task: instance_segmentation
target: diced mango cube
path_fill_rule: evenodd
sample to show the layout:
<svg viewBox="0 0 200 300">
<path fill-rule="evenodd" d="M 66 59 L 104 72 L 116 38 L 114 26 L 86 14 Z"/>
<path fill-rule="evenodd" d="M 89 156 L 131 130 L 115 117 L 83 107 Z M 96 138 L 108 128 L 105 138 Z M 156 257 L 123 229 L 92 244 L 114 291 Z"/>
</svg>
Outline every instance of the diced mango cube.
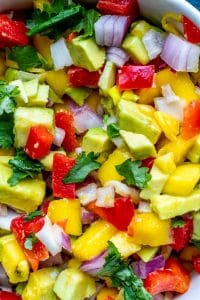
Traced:
<svg viewBox="0 0 200 300">
<path fill-rule="evenodd" d="M 167 174 L 171 174 L 174 170 L 175 172 L 176 166 L 174 160 L 174 156 L 172 152 L 170 152 L 168 153 L 163 155 L 156 158 L 154 162 L 155 165 L 163 172 Z"/>
<path fill-rule="evenodd" d="M 143 246 L 141 250 L 137 252 L 137 255 L 145 262 L 147 262 L 153 259 L 153 258 L 156 254 L 159 248 L 158 247 L 144 246 Z"/>
<path fill-rule="evenodd" d="M 161 96 L 161 92 L 159 87 L 154 87 L 150 88 L 147 88 L 139 89 L 137 93 L 138 93 L 139 99 L 138 103 L 143 104 L 148 104 L 146 105 L 153 104 L 154 102 L 154 98 Z"/>
<path fill-rule="evenodd" d="M 126 258 L 135 253 L 141 249 L 141 246 L 136 244 L 133 242 L 131 237 L 124 232 L 118 232 L 117 234 L 113 236 L 110 240 L 116 246 L 122 257 Z"/>
<path fill-rule="evenodd" d="M 109 288 L 105 287 L 98 293 L 97 298 L 97 300 L 108 300 L 110 296 L 112 299 L 116 299 L 115 298 L 118 294 L 118 290 L 114 288 Z"/>
<path fill-rule="evenodd" d="M 49 86 L 53 89 L 55 93 L 61 97 L 63 96 L 68 85 L 68 82 L 66 74 L 63 68 L 62 70 L 54 71 L 50 71 L 46 73 L 46 80 Z"/>
<path fill-rule="evenodd" d="M 179 133 L 179 121 L 177 120 L 173 117 L 165 113 L 160 111 L 156 111 L 155 113 L 155 117 L 159 125 L 163 131 L 166 137 L 171 141 L 175 141 L 176 139 L 176 137 Z"/>
</svg>

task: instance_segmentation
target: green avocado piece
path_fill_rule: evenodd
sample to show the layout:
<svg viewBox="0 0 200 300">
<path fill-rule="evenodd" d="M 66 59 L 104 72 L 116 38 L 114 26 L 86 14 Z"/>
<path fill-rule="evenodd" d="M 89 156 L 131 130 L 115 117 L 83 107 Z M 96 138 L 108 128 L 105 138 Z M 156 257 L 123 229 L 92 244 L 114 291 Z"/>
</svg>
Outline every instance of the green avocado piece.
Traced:
<svg viewBox="0 0 200 300">
<path fill-rule="evenodd" d="M 63 104 L 64 103 L 62 99 L 54 92 L 52 88 L 49 87 L 49 93 L 48 98 L 52 100 L 54 103 L 59 103 Z"/>
<path fill-rule="evenodd" d="M 103 71 L 100 77 L 98 85 L 101 90 L 102 94 L 106 96 L 108 95 L 108 90 L 114 86 L 115 84 L 116 71 L 116 67 L 114 63 L 110 61 L 107 61 Z"/>
<path fill-rule="evenodd" d="M 0 177 L 0 202 L 8 205 L 12 207 L 26 212 L 30 212 L 36 210 L 38 206 L 42 203 L 45 195 L 45 182 L 39 178 L 31 179 L 27 179 L 23 180 L 13 187 L 10 186 L 7 181 L 11 177 L 12 173 L 12 169 L 5 163 L 0 162 L 0 168 L 1 172 Z M 13 157 L 9 157 L 9 161 Z"/>
<path fill-rule="evenodd" d="M 18 106 L 22 106 L 27 104 L 28 103 L 28 99 L 23 83 L 21 79 L 17 79 L 17 80 L 12 81 L 8 84 L 10 85 L 18 87 L 19 93 L 15 99 L 17 103 Z"/>
<path fill-rule="evenodd" d="M 124 140 L 133 156 L 136 160 L 141 160 L 150 157 L 155 157 L 156 155 L 156 150 L 153 144 L 145 135 L 141 134 L 133 133 L 128 131 L 122 130 L 120 130 L 120 134 Z"/>
<path fill-rule="evenodd" d="M 47 101 L 48 103 L 49 90 L 49 86 L 45 84 L 39 84 L 37 93 L 34 97 L 30 97 L 29 99 L 28 106 L 33 106 L 46 107 Z"/>
<path fill-rule="evenodd" d="M 26 143 L 28 136 L 30 128 L 37 125 L 43 125 L 47 127 L 52 134 L 54 134 L 54 114 L 53 110 L 48 108 L 30 107 L 20 107 L 15 110 L 14 117 L 14 123 L 15 143 L 15 147 L 17 148 L 24 147 Z"/>
<path fill-rule="evenodd" d="M 200 241 L 200 211 L 193 214 L 193 232 L 192 239 Z"/>
<path fill-rule="evenodd" d="M 157 142 L 159 137 L 161 133 L 161 130 L 153 118 L 144 114 L 139 110 L 138 106 L 139 105 L 130 101 L 122 100 L 119 103 L 118 107 L 119 123 L 121 129 L 129 131 L 136 133 L 139 133 L 144 135 L 154 144 Z"/>
<path fill-rule="evenodd" d="M 33 79 L 28 81 L 23 82 L 24 87 L 26 94 L 28 98 L 33 97 L 35 97 L 37 94 L 39 85 L 39 81 L 38 78 Z"/>
<path fill-rule="evenodd" d="M 101 128 L 91 128 L 93 129 L 89 129 L 88 132 L 84 135 L 82 143 L 82 150 L 88 153 L 93 151 L 97 153 L 101 153 L 107 151 L 108 151 L 111 149 L 113 144 L 112 143 L 109 138 L 106 132 Z"/>
<path fill-rule="evenodd" d="M 66 87 L 65 94 L 66 94 L 76 103 L 81 106 L 84 104 L 84 100 L 92 93 L 92 89 L 84 87 L 76 88 L 72 87 L 68 87 L 67 89 Z"/>
<path fill-rule="evenodd" d="M 55 300 L 57 299 L 53 289 L 56 279 L 59 273 L 59 269 L 55 267 L 51 267 L 49 268 L 44 268 L 31 273 L 27 284 L 22 294 L 22 300 Z"/>
<path fill-rule="evenodd" d="M 200 163 L 200 134 L 196 139 L 194 144 L 190 151 L 188 152 L 187 157 L 191 162 L 196 163 Z"/>
<path fill-rule="evenodd" d="M 135 62 L 145 65 L 150 61 L 147 50 L 146 49 L 141 39 L 137 36 L 127 35 L 122 45 L 122 47 L 131 57 Z"/>
<path fill-rule="evenodd" d="M 67 154 L 63 151 L 50 151 L 50 153 L 46 156 L 44 156 L 46 157 L 42 159 L 39 161 L 43 164 L 45 172 L 46 171 L 52 171 L 53 167 L 53 158 L 54 154 L 58 153 L 61 154 Z"/>
<path fill-rule="evenodd" d="M 40 83 L 44 82 L 46 74 L 45 73 L 37 74 L 27 72 L 10 68 L 9 67 L 6 71 L 5 76 L 6 81 L 9 82 L 14 80 L 21 79 L 23 81 L 29 81 L 33 79 L 38 79 Z"/>
<path fill-rule="evenodd" d="M 54 291 L 59 298 L 59 299 L 64 300 L 82 300 L 91 296 L 96 292 L 96 287 L 94 278 L 93 278 L 85 273 L 84 273 L 78 269 L 68 268 L 60 273 L 57 279 L 54 287 Z M 27 299 L 22 299 L 25 300 Z"/>
<path fill-rule="evenodd" d="M 137 255 L 145 262 L 147 262 L 153 259 L 157 252 L 158 252 L 159 248 L 159 247 L 143 246 L 141 250 L 137 252 Z"/>
<path fill-rule="evenodd" d="M 68 44 L 69 51 L 75 66 L 78 66 L 86 69 L 89 71 L 96 71 L 101 68 L 104 63 L 105 59 L 105 49 L 101 47 L 98 47 L 94 39 L 95 38 L 83 38 L 82 36 L 78 36 L 80 37 L 75 38 L 69 43 Z"/>
</svg>

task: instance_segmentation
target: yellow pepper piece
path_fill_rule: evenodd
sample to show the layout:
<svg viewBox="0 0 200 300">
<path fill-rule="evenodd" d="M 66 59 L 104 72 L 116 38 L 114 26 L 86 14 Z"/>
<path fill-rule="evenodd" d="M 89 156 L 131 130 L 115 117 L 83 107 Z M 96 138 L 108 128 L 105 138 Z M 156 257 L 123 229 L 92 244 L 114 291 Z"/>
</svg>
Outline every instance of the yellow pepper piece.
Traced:
<svg viewBox="0 0 200 300">
<path fill-rule="evenodd" d="M 113 288 L 108 288 L 106 287 L 102 289 L 101 290 L 98 294 L 97 296 L 97 300 L 108 300 L 108 298 L 109 296 L 114 299 L 115 299 L 115 298 L 118 294 L 118 290 Z"/>
<path fill-rule="evenodd" d="M 67 77 L 65 72 L 63 68 L 62 70 L 54 71 L 50 71 L 46 73 L 46 79 L 47 83 L 55 92 L 57 94 L 61 97 L 63 96 L 68 85 Z"/>
<path fill-rule="evenodd" d="M 116 85 L 114 86 L 108 90 L 108 95 L 112 98 L 113 102 L 113 103 L 115 106 L 119 103 L 121 96 L 121 94 L 118 87 Z"/>
<path fill-rule="evenodd" d="M 124 91 L 122 95 L 122 99 L 131 101 L 136 102 L 138 99 L 139 101 L 139 96 L 136 94 L 131 90 L 127 90 L 125 91 Z"/>
<path fill-rule="evenodd" d="M 80 260 L 80 261 L 89 260 L 94 257 L 98 255 L 104 250 L 107 248 L 107 243 L 113 235 L 117 232 L 115 228 L 110 224 L 102 220 L 99 220 L 94 223 L 84 232 L 82 236 L 75 240 L 72 246 L 74 256 Z"/>
<path fill-rule="evenodd" d="M 44 36 L 37 34 L 33 37 L 33 44 L 37 50 L 46 60 L 51 67 L 53 63 L 50 50 L 50 47 L 53 42 L 54 41 L 50 39 L 46 36 Z"/>
<path fill-rule="evenodd" d="M 151 88 L 145 88 L 138 90 L 138 93 L 137 91 L 139 98 L 139 99 L 138 103 L 145 104 L 153 104 L 154 102 L 154 98 L 161 96 L 161 91 L 159 87 L 153 87 Z"/>
<path fill-rule="evenodd" d="M 62 200 L 57 200 L 51 201 L 48 210 L 48 215 L 52 223 L 63 222 L 61 221 L 66 221 L 65 232 L 69 234 L 77 236 L 81 235 L 82 231 L 81 216 L 81 212 L 80 201 L 77 199 L 73 199 L 67 200 L 69 199 L 60 199 Z"/>
<path fill-rule="evenodd" d="M 144 104 L 138 104 L 138 107 L 140 111 L 141 112 L 146 115 L 152 118 L 153 118 L 154 122 L 157 123 L 155 119 L 154 112 L 155 114 L 155 110 L 152 106 Z"/>
<path fill-rule="evenodd" d="M 172 241 L 170 234 L 170 220 L 160 220 L 160 219 L 155 213 L 151 212 L 146 212 L 148 213 L 136 213 L 131 222 L 128 228 L 128 231 L 132 236 L 133 241 L 137 244 L 144 245 L 148 245 L 154 247 L 160 246 L 163 245 L 170 244 Z"/>
<path fill-rule="evenodd" d="M 156 111 L 154 116 L 159 125 L 163 131 L 166 137 L 171 141 L 175 141 L 176 139 L 176 137 L 179 133 L 179 121 L 177 120 L 173 117 L 165 113 L 160 111 Z"/>
<path fill-rule="evenodd" d="M 123 180 L 123 176 L 119 175 L 119 174 L 114 166 L 122 164 L 125 160 L 129 159 L 132 156 L 124 149 L 117 149 L 112 153 L 110 154 L 108 158 L 102 165 L 98 171 L 98 177 L 102 185 L 105 185 L 106 182 L 112 180 L 122 181 Z"/>
<path fill-rule="evenodd" d="M 171 174 L 164 188 L 163 193 L 180 196 L 186 196 L 190 194 L 196 185 L 200 178 L 200 165 L 189 163 L 185 164 L 177 167 L 175 171 Z"/>
<path fill-rule="evenodd" d="M 138 252 L 137 253 L 138 256 L 145 262 L 147 262 L 151 260 L 156 254 L 159 248 L 157 247 L 143 246 L 141 250 Z"/>
<path fill-rule="evenodd" d="M 168 32 L 172 33 L 176 35 L 180 35 L 181 32 L 178 29 L 174 24 L 175 22 L 182 23 L 182 15 L 180 14 L 169 12 L 170 13 L 165 13 L 163 17 L 162 18 L 161 23 L 164 30 Z"/>
<path fill-rule="evenodd" d="M 118 250 L 123 258 L 126 258 L 135 253 L 141 249 L 141 246 L 136 244 L 132 241 L 132 238 L 125 233 L 123 232 L 118 232 L 117 234 L 113 236 L 110 240 L 118 249 Z"/>
</svg>

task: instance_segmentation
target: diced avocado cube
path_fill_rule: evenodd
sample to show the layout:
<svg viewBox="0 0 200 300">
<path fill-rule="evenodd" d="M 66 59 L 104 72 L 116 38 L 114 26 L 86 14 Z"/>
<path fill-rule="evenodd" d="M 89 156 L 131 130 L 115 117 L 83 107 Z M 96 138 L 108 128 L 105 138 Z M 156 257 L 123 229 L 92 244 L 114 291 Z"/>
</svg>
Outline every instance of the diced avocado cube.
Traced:
<svg viewBox="0 0 200 300">
<path fill-rule="evenodd" d="M 151 206 L 153 210 L 154 211 L 159 215 L 160 219 L 168 219 L 194 211 L 199 211 L 200 209 L 200 189 L 194 189 L 192 193 L 188 196 L 184 197 L 173 196 L 165 194 L 161 195 L 154 195 L 151 199 Z"/>
<path fill-rule="evenodd" d="M 58 297 L 62 300 L 82 300 L 93 295 L 95 293 L 96 289 L 95 280 L 90 276 L 77 269 L 68 268 L 60 273 L 57 279 L 54 287 L 54 291 Z"/>
<path fill-rule="evenodd" d="M 153 144 L 145 135 L 141 134 L 133 133 L 128 131 L 122 130 L 120 130 L 120 134 L 124 140 L 133 156 L 136 160 L 141 160 L 150 157 L 155 157 L 156 155 L 156 150 Z"/>
<path fill-rule="evenodd" d="M 157 252 L 159 248 L 158 247 L 144 246 L 143 246 L 141 250 L 137 252 L 137 255 L 145 262 L 147 262 L 153 259 L 153 258 Z"/>
<path fill-rule="evenodd" d="M 9 82 L 14 80 L 21 79 L 23 81 L 29 81 L 36 78 L 40 81 L 38 82 L 44 82 L 46 74 L 47 73 L 36 74 L 23 71 L 10 68 L 9 67 L 6 71 L 5 76 L 6 81 Z"/>
<path fill-rule="evenodd" d="M 130 35 L 128 35 L 125 39 L 122 45 L 122 47 L 131 57 L 135 62 L 140 63 L 144 65 L 146 65 L 150 60 L 148 56 L 148 53 L 142 41 L 139 37 Z"/>
<path fill-rule="evenodd" d="M 119 103 L 118 107 L 118 111 L 120 128 L 124 130 L 130 131 L 135 133 L 139 133 L 144 135 L 154 144 L 156 143 L 161 133 L 161 129 L 160 128 L 155 121 L 153 117 L 146 115 L 139 110 L 138 104 L 129 101 L 123 100 L 122 99 Z"/>
<path fill-rule="evenodd" d="M 49 88 L 49 94 L 48 98 L 54 102 L 55 103 L 63 103 L 63 100 L 52 90 L 54 89 Z"/>
<path fill-rule="evenodd" d="M 104 48 L 100 47 L 99 48 L 95 42 L 94 38 L 83 38 L 82 36 L 78 36 L 80 37 L 74 38 L 69 44 L 68 42 L 68 46 L 70 53 L 70 54 L 74 63 L 74 65 L 87 69 L 89 71 L 96 71 L 101 68 L 104 63 L 105 59 L 105 52 Z"/>
<path fill-rule="evenodd" d="M 90 88 L 82 87 L 78 88 L 68 87 L 65 90 L 65 94 L 66 94 L 75 102 L 79 105 L 82 106 L 84 104 L 84 100 L 92 93 L 92 90 Z"/>
<path fill-rule="evenodd" d="M 37 94 L 39 85 L 39 81 L 38 78 L 34 78 L 36 79 L 33 79 L 29 81 L 27 81 L 23 83 L 26 94 L 28 98 L 31 97 L 35 97 Z"/>
<path fill-rule="evenodd" d="M 110 90 L 115 84 L 116 71 L 116 67 L 114 63 L 110 61 L 107 61 L 103 71 L 100 77 L 98 85 L 101 90 L 102 94 L 106 96 L 108 95 L 109 88 Z"/>
<path fill-rule="evenodd" d="M 45 172 L 46 171 L 52 171 L 53 165 L 53 160 L 54 154 L 58 153 L 61 154 L 67 154 L 63 151 L 50 151 L 50 153 L 42 159 L 39 161 L 43 164 Z"/>
<path fill-rule="evenodd" d="M 17 80 L 12 81 L 8 84 L 10 85 L 18 87 L 19 93 L 16 98 L 15 97 L 18 106 L 23 105 L 28 103 L 28 98 L 23 84 L 22 80 L 19 79 Z"/>
<path fill-rule="evenodd" d="M 198 136 L 197 137 L 193 146 L 187 155 L 187 157 L 191 162 L 196 163 L 200 163 L 200 135 Z"/>
<path fill-rule="evenodd" d="M 24 300 L 57 300 L 56 295 L 53 290 L 54 285 L 59 273 L 59 269 L 55 267 L 51 267 L 49 268 L 44 268 L 31 273 L 27 284 L 24 290 L 23 289 L 22 298 Z"/>
<path fill-rule="evenodd" d="M 0 260 L 3 267 L 9 278 L 9 281 L 13 284 L 15 284 L 21 282 L 27 281 L 29 274 L 29 264 L 23 252 L 15 238 L 14 235 L 10 234 L 0 238 Z"/>
<path fill-rule="evenodd" d="M 99 153 L 103 153 L 101 152 L 107 151 L 111 149 L 113 144 L 112 143 L 109 138 L 106 132 L 101 128 L 91 128 L 93 129 L 89 129 L 87 133 L 84 135 L 82 143 L 82 150 L 88 153 L 93 151 Z"/>
<path fill-rule="evenodd" d="M 37 125 L 43 125 L 47 127 L 52 134 L 54 134 L 54 113 L 52 109 L 35 107 L 20 107 L 15 110 L 14 117 L 14 124 L 15 142 L 15 146 L 16 148 L 23 147 L 25 146 L 28 136 L 30 128 Z"/>
<path fill-rule="evenodd" d="M 13 187 L 10 186 L 7 181 L 12 176 L 12 171 L 10 167 L 4 163 L 0 163 L 0 170 L 1 168 L 0 176 L 0 202 L 8 205 L 12 207 L 26 212 L 30 212 L 36 210 L 38 206 L 42 203 L 45 195 L 45 182 L 39 178 L 31 179 L 27 179 L 23 180 Z"/>
<path fill-rule="evenodd" d="M 193 232 L 192 239 L 196 240 L 200 240 L 200 211 L 193 214 Z"/>
<path fill-rule="evenodd" d="M 38 88 L 38 89 L 37 93 L 35 97 L 29 98 L 29 106 L 35 106 L 46 107 L 47 101 L 48 103 L 49 90 L 49 86 L 44 84 L 40 84 Z"/>
</svg>

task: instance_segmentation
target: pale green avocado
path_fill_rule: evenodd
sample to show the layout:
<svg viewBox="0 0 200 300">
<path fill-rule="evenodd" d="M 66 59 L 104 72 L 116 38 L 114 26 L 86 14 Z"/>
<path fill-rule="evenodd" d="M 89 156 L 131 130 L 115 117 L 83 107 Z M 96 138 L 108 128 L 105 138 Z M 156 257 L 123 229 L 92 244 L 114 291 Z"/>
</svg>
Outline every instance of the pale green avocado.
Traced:
<svg viewBox="0 0 200 300">
<path fill-rule="evenodd" d="M 96 71 L 100 69 L 103 65 L 105 60 L 105 49 L 101 47 L 98 47 L 94 39 L 95 38 L 83 38 L 82 36 L 78 36 L 80 37 L 75 38 L 69 43 L 68 44 L 69 51 L 75 66 L 78 66 L 86 69 L 89 71 Z"/>
<path fill-rule="evenodd" d="M 200 240 L 200 211 L 193 214 L 193 232 L 192 239 L 196 240 Z"/>
<path fill-rule="evenodd" d="M 177 216 L 181 215 L 194 211 L 199 211 L 200 209 L 200 189 L 194 189 L 192 193 L 188 196 L 184 197 L 173 196 L 165 194 L 161 195 L 154 195 L 151 199 L 151 206 L 154 212 L 156 212 L 160 218 L 161 219 L 166 219 L 173 218 Z"/>
<path fill-rule="evenodd" d="M 73 87 L 67 87 L 65 91 L 65 95 L 66 94 L 76 103 L 81 106 L 84 104 L 84 100 L 91 94 L 92 90 L 92 89 L 84 87 L 75 88 Z"/>
<path fill-rule="evenodd" d="M 12 174 L 12 171 L 10 167 L 4 163 L 0 162 L 0 202 L 8 205 L 12 207 L 26 212 L 30 212 L 36 210 L 38 206 L 42 203 L 45 195 L 45 189 L 46 189 L 44 181 L 38 178 L 32 179 L 26 179 L 19 182 L 16 186 L 12 187 L 8 184 L 8 180 Z"/>
<path fill-rule="evenodd" d="M 144 114 L 139 110 L 138 106 L 139 105 L 130 101 L 122 100 L 119 103 L 118 108 L 119 122 L 120 128 L 129 131 L 136 133 L 139 133 L 145 135 L 154 145 L 157 141 L 160 136 L 161 132 L 161 130 L 153 118 Z"/>
<path fill-rule="evenodd" d="M 49 89 L 49 94 L 48 98 L 52 100 L 54 103 L 62 103 L 60 104 L 64 103 L 62 99 L 55 93 L 53 89 L 52 90 L 50 86 Z"/>
<path fill-rule="evenodd" d="M 59 298 L 59 299 L 64 300 L 82 300 L 91 296 L 96 292 L 96 289 L 95 280 L 90 276 L 77 269 L 69 268 L 60 273 L 57 279 L 54 287 L 54 291 Z M 22 299 L 25 300 L 27 299 Z"/>
<path fill-rule="evenodd" d="M 156 155 L 156 150 L 153 144 L 145 135 L 141 134 L 139 134 L 123 130 L 120 130 L 120 134 L 122 138 L 123 138 L 134 158 L 140 160 L 150 157 L 155 157 Z"/>
<path fill-rule="evenodd" d="M 101 153 L 107 151 L 111 149 L 113 144 L 112 143 L 109 138 L 106 132 L 101 128 L 91 128 L 93 129 L 89 129 L 87 133 L 84 135 L 82 143 L 82 150 L 88 153 L 93 151 L 97 153 Z"/>
<path fill-rule="evenodd" d="M 50 153 L 49 154 L 45 156 L 46 157 L 42 159 L 39 161 L 43 164 L 45 172 L 46 171 L 52 171 L 53 167 L 53 160 L 54 154 L 58 153 L 61 154 L 65 154 L 63 155 L 67 154 L 63 151 L 50 151 Z"/>
<path fill-rule="evenodd" d="M 131 57 L 135 62 L 145 65 L 150 61 L 147 50 L 146 49 L 140 37 L 137 36 L 127 35 L 122 45 L 122 47 Z"/>
<path fill-rule="evenodd" d="M 14 86 L 18 87 L 19 93 L 16 98 L 15 96 L 15 101 L 16 101 L 18 106 L 23 106 L 27 104 L 28 103 L 28 99 L 23 83 L 21 79 L 17 79 L 17 80 L 12 81 L 8 84 Z"/>
<path fill-rule="evenodd" d="M 54 134 L 54 113 L 52 109 L 35 107 L 20 107 L 15 110 L 14 117 L 14 124 L 15 142 L 15 146 L 16 148 L 23 147 L 25 146 L 28 136 L 30 128 L 37 125 L 43 125 L 47 127 L 52 134 Z"/>
<path fill-rule="evenodd" d="M 107 61 L 105 65 L 104 69 L 100 77 L 98 85 L 101 90 L 102 94 L 106 96 L 108 95 L 108 90 L 114 86 L 115 84 L 116 71 L 116 67 L 114 63 L 110 61 Z"/>
<path fill-rule="evenodd" d="M 191 162 L 196 163 L 200 163 L 200 134 L 196 139 L 194 144 L 190 151 L 188 152 L 187 157 Z"/>
<path fill-rule="evenodd" d="M 59 269 L 55 267 L 50 267 L 52 268 L 44 268 L 31 273 L 27 284 L 22 294 L 22 300 L 55 300 L 57 299 L 53 289 L 56 279 L 59 273 Z"/>
<path fill-rule="evenodd" d="M 49 86 L 45 84 L 39 84 L 37 93 L 34 97 L 30 97 L 29 99 L 28 106 L 46 107 L 46 105 L 48 102 L 49 90 Z"/>
<path fill-rule="evenodd" d="M 38 79 L 40 83 L 44 82 L 45 78 L 45 73 L 38 74 L 32 73 L 27 72 L 10 68 L 9 67 L 6 71 L 5 76 L 5 80 L 8 82 L 15 80 L 20 79 L 23 81 L 29 81 L 33 79 Z"/>
<path fill-rule="evenodd" d="M 33 79 L 28 81 L 23 82 L 24 87 L 26 94 L 28 98 L 33 97 L 35 97 L 37 94 L 39 85 L 39 81 L 38 78 Z"/>
<path fill-rule="evenodd" d="M 141 250 L 137 252 L 137 255 L 145 262 L 147 262 L 153 259 L 157 252 L 159 248 L 159 247 L 143 246 Z"/>
</svg>

